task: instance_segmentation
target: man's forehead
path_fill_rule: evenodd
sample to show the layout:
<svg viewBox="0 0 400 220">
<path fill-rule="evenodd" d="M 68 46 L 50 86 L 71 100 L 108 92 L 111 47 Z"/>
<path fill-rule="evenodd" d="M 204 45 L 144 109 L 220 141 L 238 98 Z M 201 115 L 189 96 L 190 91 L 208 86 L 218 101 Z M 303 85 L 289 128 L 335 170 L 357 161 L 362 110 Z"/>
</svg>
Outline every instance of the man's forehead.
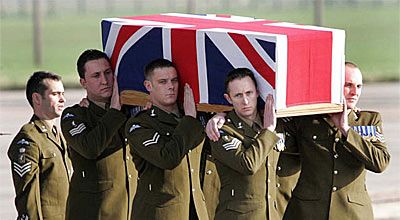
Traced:
<svg viewBox="0 0 400 220">
<path fill-rule="evenodd" d="M 164 79 L 173 78 L 177 78 L 178 76 L 176 69 L 173 67 L 159 67 L 154 69 L 152 74 L 151 76 L 156 79 Z"/>
<path fill-rule="evenodd" d="M 43 81 L 47 88 L 46 91 L 51 92 L 63 92 L 64 90 L 64 88 L 62 82 L 63 81 L 50 79 L 46 79 Z"/>
<path fill-rule="evenodd" d="M 99 58 L 101 59 L 90 60 L 85 63 L 85 69 L 86 73 L 92 73 L 102 71 L 104 71 L 108 69 L 111 69 L 111 66 L 109 62 L 104 58 Z"/>
</svg>

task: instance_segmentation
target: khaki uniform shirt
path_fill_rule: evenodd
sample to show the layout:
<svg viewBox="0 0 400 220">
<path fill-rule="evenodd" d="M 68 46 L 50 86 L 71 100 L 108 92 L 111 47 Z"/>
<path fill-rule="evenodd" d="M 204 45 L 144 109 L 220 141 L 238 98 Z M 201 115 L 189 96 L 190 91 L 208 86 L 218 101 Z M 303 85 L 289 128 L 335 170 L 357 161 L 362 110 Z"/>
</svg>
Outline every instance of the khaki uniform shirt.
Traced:
<svg viewBox="0 0 400 220">
<path fill-rule="evenodd" d="M 67 212 L 67 219 L 77 220 L 78 219 L 108 219 L 123 220 L 130 219 L 132 203 L 136 188 L 137 171 L 135 169 L 129 147 L 125 141 L 123 129 L 127 118 L 122 112 L 111 108 L 106 110 L 91 102 L 87 108 L 77 105 L 65 109 L 62 116 L 61 123 L 63 132 L 69 144 L 72 163 L 75 171 L 71 181 L 70 194 L 68 200 L 69 204 Z"/>
<path fill-rule="evenodd" d="M 263 128 L 258 133 L 237 116 L 234 111 L 228 112 L 226 123 L 221 129 L 221 138 L 216 142 L 211 142 L 212 155 L 217 159 L 216 164 L 220 178 L 221 184 L 219 199 L 219 204 L 216 212 L 215 219 L 277 219 L 276 203 L 275 170 L 279 153 L 273 149 L 280 138 L 273 133 Z"/>
<path fill-rule="evenodd" d="M 126 131 L 128 141 L 134 152 L 134 161 L 139 173 L 137 193 L 134 200 L 132 219 L 208 219 L 204 196 L 201 190 L 199 177 L 200 167 L 200 156 L 204 139 L 204 133 L 203 128 L 198 120 L 189 116 L 185 116 L 178 120 L 171 114 L 169 114 L 154 106 L 150 109 L 142 112 L 128 120 Z"/>
<path fill-rule="evenodd" d="M 349 130 L 347 138 L 342 135 L 327 115 L 319 115 L 294 118 L 294 127 L 290 132 L 301 158 L 301 171 L 299 179 L 285 213 L 284 219 L 305 219 L 309 220 L 338 219 L 358 219 L 362 220 L 373 219 L 371 201 L 367 192 L 365 182 L 366 169 L 375 172 L 382 172 L 389 163 L 390 158 L 383 135 L 381 116 L 376 112 L 365 111 L 357 112 L 351 111 L 348 117 L 349 124 L 353 128 Z"/>
<path fill-rule="evenodd" d="M 11 162 L 12 175 L 16 194 L 15 203 L 18 214 L 18 219 L 42 219 L 61 220 L 65 219 L 65 215 L 69 184 L 69 176 L 73 172 L 67 154 L 66 142 L 59 131 L 57 137 L 46 124 L 34 115 L 31 119 L 29 123 L 24 125 L 14 139 L 11 144 L 8 151 L 8 156 Z"/>
</svg>

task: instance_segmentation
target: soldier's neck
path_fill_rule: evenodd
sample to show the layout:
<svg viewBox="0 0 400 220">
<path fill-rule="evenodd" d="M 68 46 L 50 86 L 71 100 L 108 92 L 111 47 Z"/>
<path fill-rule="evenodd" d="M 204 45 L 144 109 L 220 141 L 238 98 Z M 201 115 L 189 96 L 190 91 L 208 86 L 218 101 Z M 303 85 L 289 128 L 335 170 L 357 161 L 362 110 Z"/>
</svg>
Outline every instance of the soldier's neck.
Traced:
<svg viewBox="0 0 400 220">
<path fill-rule="evenodd" d="M 177 105 L 177 104 L 172 105 L 168 106 L 164 106 L 158 105 L 155 104 L 155 106 L 168 113 L 172 113 L 176 115 L 179 115 L 179 109 Z"/>
</svg>

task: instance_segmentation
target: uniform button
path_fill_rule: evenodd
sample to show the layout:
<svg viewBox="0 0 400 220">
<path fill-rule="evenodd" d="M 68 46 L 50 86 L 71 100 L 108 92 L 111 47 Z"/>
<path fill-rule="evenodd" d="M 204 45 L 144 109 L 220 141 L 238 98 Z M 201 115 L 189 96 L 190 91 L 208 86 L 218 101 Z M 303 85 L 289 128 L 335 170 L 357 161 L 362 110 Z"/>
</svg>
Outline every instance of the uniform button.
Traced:
<svg viewBox="0 0 400 220">
<path fill-rule="evenodd" d="M 228 122 L 231 122 L 231 119 L 227 119 Z"/>
<path fill-rule="evenodd" d="M 193 167 L 191 170 L 192 174 L 194 171 Z"/>
<path fill-rule="evenodd" d="M 269 167 L 272 165 L 268 162 L 267 165 Z"/>
<path fill-rule="evenodd" d="M 171 134 L 167 132 L 166 135 L 169 136 Z"/>
<path fill-rule="evenodd" d="M 129 160 L 130 159 L 129 156 L 126 156 L 126 160 Z"/>
<path fill-rule="evenodd" d="M 311 137 L 313 138 L 311 139 L 316 140 L 317 138 L 317 136 L 315 135 Z"/>
<path fill-rule="evenodd" d="M 340 156 L 338 154 L 334 154 L 334 158 L 336 159 Z"/>
<path fill-rule="evenodd" d="M 31 122 L 29 123 L 34 124 L 34 122 Z"/>
<path fill-rule="evenodd" d="M 335 141 L 336 143 L 339 142 L 340 139 L 339 138 L 335 138 Z"/>
<path fill-rule="evenodd" d="M 290 133 L 286 132 L 285 134 L 286 136 L 290 136 Z"/>
<path fill-rule="evenodd" d="M 337 175 L 338 173 L 337 169 L 336 171 L 335 169 L 333 172 L 334 175 Z"/>
<path fill-rule="evenodd" d="M 206 155 L 210 158 L 212 158 L 212 155 L 210 154 Z"/>
<path fill-rule="evenodd" d="M 260 134 L 262 132 L 258 131 L 257 134 Z"/>
<path fill-rule="evenodd" d="M 332 191 L 335 191 L 333 192 L 337 191 L 337 187 L 335 185 L 332 189 Z"/>
<path fill-rule="evenodd" d="M 278 165 L 277 170 L 280 171 L 281 169 L 280 165 L 279 167 Z"/>
<path fill-rule="evenodd" d="M 53 152 L 52 154 L 54 158 L 56 155 L 57 154 Z"/>
<path fill-rule="evenodd" d="M 209 170 L 205 173 L 209 175 L 212 174 L 212 170 Z"/>
<path fill-rule="evenodd" d="M 192 150 L 189 150 L 188 153 L 191 153 Z"/>
<path fill-rule="evenodd" d="M 269 183 L 272 181 L 269 179 L 266 181 Z"/>
<path fill-rule="evenodd" d="M 132 175 L 130 174 L 129 173 L 128 178 L 132 178 Z"/>
<path fill-rule="evenodd" d="M 129 141 L 127 140 L 129 139 L 125 138 L 125 142 Z"/>
<path fill-rule="evenodd" d="M 269 195 L 268 193 L 268 199 L 272 198 L 271 197 L 270 193 Z"/>
<path fill-rule="evenodd" d="M 276 186 L 279 187 L 280 187 L 280 183 L 277 183 Z"/>
<path fill-rule="evenodd" d="M 195 188 L 192 188 L 192 192 L 195 192 Z"/>
</svg>

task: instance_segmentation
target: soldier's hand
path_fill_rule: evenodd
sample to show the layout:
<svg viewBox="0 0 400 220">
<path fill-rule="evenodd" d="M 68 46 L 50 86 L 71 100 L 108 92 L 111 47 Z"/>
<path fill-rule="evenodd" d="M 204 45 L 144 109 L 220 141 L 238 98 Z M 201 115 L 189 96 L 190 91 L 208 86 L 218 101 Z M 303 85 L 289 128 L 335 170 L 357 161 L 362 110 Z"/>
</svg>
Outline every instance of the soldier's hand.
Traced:
<svg viewBox="0 0 400 220">
<path fill-rule="evenodd" d="M 194 99 L 193 92 L 189 85 L 186 82 L 184 89 L 184 106 L 183 104 L 185 115 L 194 117 L 195 119 L 197 113 L 195 104 Z"/>
<path fill-rule="evenodd" d="M 223 125 L 225 122 L 225 118 L 226 114 L 224 113 L 218 113 L 210 119 L 208 121 L 206 127 L 206 133 L 209 139 L 215 142 L 218 141 L 218 140 L 220 136 L 219 130 Z"/>
<path fill-rule="evenodd" d="M 115 76 L 114 75 L 113 90 L 113 94 L 112 92 L 110 107 L 118 110 L 121 110 L 120 98 L 118 88 L 117 80 Z"/>
<path fill-rule="evenodd" d="M 83 99 L 79 102 L 79 106 L 82 107 L 88 108 L 90 103 L 89 104 L 89 100 L 86 98 L 81 98 Z"/>
<path fill-rule="evenodd" d="M 267 95 L 265 104 L 264 113 L 264 128 L 265 128 L 272 132 L 275 130 L 277 122 L 274 104 L 274 100 L 272 95 L 270 94 Z"/>
<path fill-rule="evenodd" d="M 330 117 L 335 126 L 340 129 L 341 133 L 346 137 L 347 137 L 348 131 L 350 128 L 350 126 L 348 124 L 348 111 L 346 101 L 344 101 L 343 106 L 343 110 L 342 112 L 330 114 Z"/>
</svg>

